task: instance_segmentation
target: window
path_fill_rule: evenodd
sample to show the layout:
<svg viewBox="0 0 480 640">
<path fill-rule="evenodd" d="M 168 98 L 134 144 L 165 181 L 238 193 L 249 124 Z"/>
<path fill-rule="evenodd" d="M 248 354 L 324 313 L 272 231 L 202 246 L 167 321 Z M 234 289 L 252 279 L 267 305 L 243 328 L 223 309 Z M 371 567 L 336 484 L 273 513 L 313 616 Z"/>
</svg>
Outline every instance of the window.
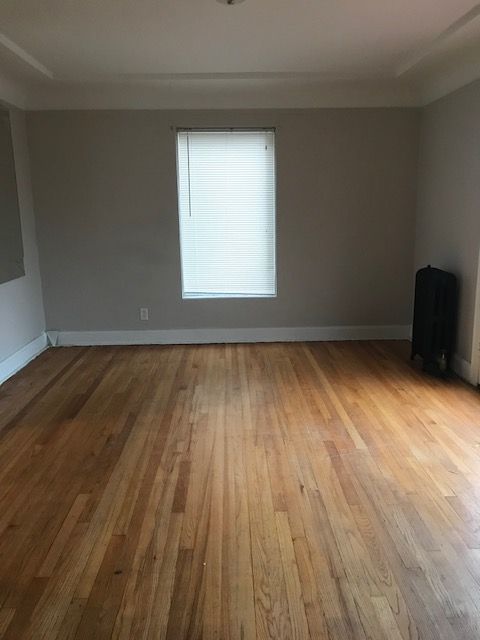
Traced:
<svg viewBox="0 0 480 640">
<path fill-rule="evenodd" d="M 179 215 L 182 269 L 182 298 L 272 297 L 276 295 L 275 250 L 275 197 L 274 130 L 212 130 L 177 131 Z"/>
</svg>

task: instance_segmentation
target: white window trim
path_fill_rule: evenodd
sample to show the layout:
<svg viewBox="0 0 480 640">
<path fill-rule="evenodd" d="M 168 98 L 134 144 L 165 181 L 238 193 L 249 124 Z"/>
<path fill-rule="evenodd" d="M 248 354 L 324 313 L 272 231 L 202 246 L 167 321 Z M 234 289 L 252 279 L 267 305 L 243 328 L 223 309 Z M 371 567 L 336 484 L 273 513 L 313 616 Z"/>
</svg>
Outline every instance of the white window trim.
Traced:
<svg viewBox="0 0 480 640">
<path fill-rule="evenodd" d="M 177 213 L 178 235 L 180 251 L 181 296 L 183 300 L 204 300 L 257 299 L 275 299 L 278 295 L 278 276 L 277 272 L 278 256 L 277 229 L 277 166 L 276 141 L 277 127 L 271 127 L 171 127 L 174 134 L 174 138 L 176 158 L 177 202 Z M 183 265 L 183 259 L 184 243 L 182 240 L 182 228 L 180 216 L 180 183 L 179 179 L 180 171 L 178 137 L 179 132 L 269 132 L 274 133 L 273 167 L 274 194 L 274 214 L 273 237 L 274 259 L 274 284 L 273 293 L 258 294 L 246 293 L 213 293 L 209 292 L 193 294 L 185 292 Z"/>
</svg>

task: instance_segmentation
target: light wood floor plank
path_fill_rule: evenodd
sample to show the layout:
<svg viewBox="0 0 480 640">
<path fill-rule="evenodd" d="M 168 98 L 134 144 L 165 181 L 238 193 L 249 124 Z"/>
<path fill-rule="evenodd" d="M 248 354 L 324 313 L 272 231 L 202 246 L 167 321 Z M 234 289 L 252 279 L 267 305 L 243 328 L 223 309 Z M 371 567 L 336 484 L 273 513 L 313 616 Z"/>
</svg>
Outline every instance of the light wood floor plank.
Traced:
<svg viewBox="0 0 480 640">
<path fill-rule="evenodd" d="M 399 342 L 328 343 L 74 348 L 48 350 L 0 388 L 0 639 L 5 640 L 105 639 L 126 640 L 478 640 L 480 630 L 480 394 L 457 380 L 440 380 L 426 376 L 408 358 L 408 344 Z"/>
</svg>

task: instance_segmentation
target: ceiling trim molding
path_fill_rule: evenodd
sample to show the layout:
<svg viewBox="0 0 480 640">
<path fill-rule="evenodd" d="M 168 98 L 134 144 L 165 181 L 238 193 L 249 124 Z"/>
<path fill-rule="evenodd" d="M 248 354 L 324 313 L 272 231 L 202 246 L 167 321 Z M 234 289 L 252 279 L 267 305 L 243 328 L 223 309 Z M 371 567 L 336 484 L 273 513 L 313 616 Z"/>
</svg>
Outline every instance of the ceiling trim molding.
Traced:
<svg viewBox="0 0 480 640">
<path fill-rule="evenodd" d="M 445 69 L 424 79 L 418 90 L 419 106 L 426 106 L 455 92 L 479 80 L 480 76 L 480 59 L 477 51 L 477 55 L 473 56 L 471 60 L 463 60 L 452 69 Z"/>
<path fill-rule="evenodd" d="M 0 71 L 0 104 L 9 107 L 15 107 L 21 109 L 27 109 L 27 97 L 25 87 L 15 80 Z"/>
<path fill-rule="evenodd" d="M 400 77 L 409 72 L 430 57 L 434 55 L 443 44 L 454 35 L 480 17 L 480 3 L 479 3 L 455 21 L 432 41 L 409 56 L 399 65 L 396 71 L 396 77 Z"/>
<path fill-rule="evenodd" d="M 338 82 L 334 83 L 291 80 L 231 80 L 215 81 L 190 79 L 183 81 L 170 81 L 146 83 L 66 83 L 56 82 L 43 87 L 38 87 L 29 94 L 27 107 L 31 110 L 110 109 L 269 109 L 325 108 L 414 107 L 418 104 L 418 96 L 413 93 L 409 84 L 399 80 L 359 82 Z"/>
<path fill-rule="evenodd" d="M 480 64 L 477 56 L 466 56 L 445 68 L 426 73 L 428 62 L 442 50 L 446 42 L 480 18 L 479 2 L 430 42 L 409 55 L 396 69 L 377 69 L 376 74 L 370 75 L 355 73 L 333 74 L 317 72 L 177 73 L 83 74 L 56 74 L 0 31 L 0 47 L 31 73 L 15 82 L 5 76 L 1 78 L 0 89 L 2 94 L 14 95 L 15 100 L 9 100 L 26 109 L 88 109 L 269 108 L 307 108 L 412 107 L 423 106 L 475 80 L 480 77 Z"/>
<path fill-rule="evenodd" d="M 139 73 L 117 74 L 81 74 L 74 76 L 68 75 L 54 74 L 53 79 L 60 82 L 75 84 L 81 83 L 100 84 L 136 83 L 140 82 L 153 83 L 201 81 L 217 81 L 221 82 L 230 81 L 234 82 L 247 81 L 271 81 L 325 83 L 352 82 L 371 82 L 392 80 L 392 74 L 386 72 L 372 75 L 353 73 L 331 74 L 316 72 L 233 72 L 229 73 L 223 72 L 205 72 L 203 73 Z"/>
<path fill-rule="evenodd" d="M 6 49 L 16 57 L 31 68 L 42 75 L 52 80 L 54 79 L 54 74 L 44 65 L 22 48 L 2 33 L 0 31 L 0 45 Z"/>
</svg>

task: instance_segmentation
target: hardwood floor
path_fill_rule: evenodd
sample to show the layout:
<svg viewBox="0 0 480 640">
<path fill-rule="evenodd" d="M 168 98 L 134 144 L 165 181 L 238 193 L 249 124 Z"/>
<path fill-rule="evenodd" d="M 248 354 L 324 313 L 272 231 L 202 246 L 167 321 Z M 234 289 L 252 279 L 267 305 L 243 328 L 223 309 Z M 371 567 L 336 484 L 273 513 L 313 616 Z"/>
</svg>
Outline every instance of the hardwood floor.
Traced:
<svg viewBox="0 0 480 640">
<path fill-rule="evenodd" d="M 95 639 L 300 639 L 471 640 L 480 638 L 480 393 L 455 381 L 444 382 L 423 375 L 409 363 L 406 343 L 367 342 L 206 346 L 74 348 L 49 350 L 0 389 L 0 639 Z"/>
</svg>

